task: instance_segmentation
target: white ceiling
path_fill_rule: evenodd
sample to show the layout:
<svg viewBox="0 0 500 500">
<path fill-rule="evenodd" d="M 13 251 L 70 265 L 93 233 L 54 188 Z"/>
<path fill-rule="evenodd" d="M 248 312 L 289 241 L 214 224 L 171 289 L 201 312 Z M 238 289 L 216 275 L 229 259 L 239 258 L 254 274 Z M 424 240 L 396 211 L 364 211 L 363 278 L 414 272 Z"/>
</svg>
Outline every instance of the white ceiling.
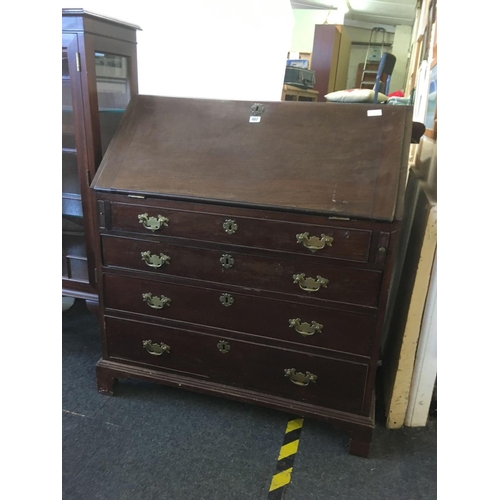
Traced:
<svg viewBox="0 0 500 500">
<path fill-rule="evenodd" d="M 345 0 L 349 8 L 349 12 L 345 15 L 345 19 L 370 23 L 390 25 L 413 25 L 417 0 Z M 294 9 L 325 9 L 323 10 L 335 9 L 338 4 L 338 0 L 291 0 L 291 4 Z"/>
</svg>

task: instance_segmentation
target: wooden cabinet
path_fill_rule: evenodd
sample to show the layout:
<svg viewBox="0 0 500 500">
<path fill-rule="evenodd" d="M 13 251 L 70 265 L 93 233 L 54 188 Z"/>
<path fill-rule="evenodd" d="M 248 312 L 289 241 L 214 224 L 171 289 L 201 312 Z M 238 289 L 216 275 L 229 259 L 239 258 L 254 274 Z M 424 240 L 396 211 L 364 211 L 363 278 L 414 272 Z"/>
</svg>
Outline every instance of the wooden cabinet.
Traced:
<svg viewBox="0 0 500 500">
<path fill-rule="evenodd" d="M 223 101 L 137 95 L 131 100 L 116 136 L 105 155 L 92 186 L 96 192 L 99 230 L 98 275 L 100 295 L 99 310 L 104 350 L 96 368 L 100 392 L 113 395 L 115 379 L 132 377 L 260 405 L 329 422 L 351 434 L 350 453 L 367 456 L 374 426 L 374 388 L 380 342 L 399 231 L 411 129 L 411 107 L 358 104 Z"/>
<path fill-rule="evenodd" d="M 62 290 L 64 295 L 86 299 L 90 304 L 97 301 L 94 248 L 95 234 L 93 219 L 94 205 L 90 189 L 90 185 L 100 162 L 115 132 L 130 98 L 138 92 L 136 45 L 136 26 L 93 14 L 80 9 L 62 9 L 62 258 Z"/>
<path fill-rule="evenodd" d="M 347 78 L 351 46 L 351 41 L 345 31 L 345 27 L 338 25 L 316 25 L 315 30 L 311 63 L 311 69 L 315 71 L 315 84 L 314 89 L 318 91 L 318 101 L 325 102 L 324 96 L 330 92 L 347 89 Z"/>
</svg>

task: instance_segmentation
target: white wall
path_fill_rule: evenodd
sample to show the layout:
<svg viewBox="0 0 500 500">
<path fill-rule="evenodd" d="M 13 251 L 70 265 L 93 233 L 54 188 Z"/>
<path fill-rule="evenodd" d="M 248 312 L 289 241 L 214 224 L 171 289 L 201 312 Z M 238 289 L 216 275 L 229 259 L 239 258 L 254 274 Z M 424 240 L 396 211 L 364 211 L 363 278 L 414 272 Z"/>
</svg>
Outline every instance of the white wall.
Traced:
<svg viewBox="0 0 500 500">
<path fill-rule="evenodd" d="M 139 25 L 143 29 L 138 34 L 138 55 L 139 93 L 144 94 L 242 100 L 280 100 L 287 54 L 290 47 L 293 23 L 293 15 L 289 0 L 248 0 L 244 2 L 232 0 L 191 0 L 187 2 L 176 0 L 165 0 L 153 4 L 149 2 L 142 6 L 137 2 L 126 2 L 114 0 L 103 0 L 93 3 L 86 3 L 83 8 L 90 11 Z"/>
<path fill-rule="evenodd" d="M 292 35 L 292 41 L 290 47 L 290 51 L 301 52 L 312 52 L 313 46 L 315 26 L 317 24 L 323 24 L 327 19 L 329 24 L 341 24 L 341 20 L 335 11 L 308 9 L 294 9 L 293 11 L 294 23 Z"/>
</svg>

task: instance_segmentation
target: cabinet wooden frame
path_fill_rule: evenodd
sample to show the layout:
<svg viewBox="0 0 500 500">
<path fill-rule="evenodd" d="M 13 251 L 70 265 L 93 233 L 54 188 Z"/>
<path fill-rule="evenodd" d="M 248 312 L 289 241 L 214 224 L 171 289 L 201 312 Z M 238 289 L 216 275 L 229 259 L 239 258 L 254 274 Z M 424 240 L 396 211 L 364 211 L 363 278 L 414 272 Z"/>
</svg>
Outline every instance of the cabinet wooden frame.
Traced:
<svg viewBox="0 0 500 500">
<path fill-rule="evenodd" d="M 81 219 L 84 235 L 81 239 L 80 260 L 86 268 L 85 276 L 72 277 L 70 271 L 65 274 L 64 270 L 67 257 L 63 246 L 63 263 L 62 294 L 86 300 L 89 307 L 94 311 L 98 298 L 96 275 L 95 242 L 98 236 L 95 230 L 95 199 L 89 187 L 92 181 L 103 156 L 95 64 L 95 52 L 100 51 L 127 57 L 129 62 L 128 80 L 130 96 L 138 94 L 136 31 L 141 29 L 137 26 L 79 9 L 62 9 L 62 45 L 68 52 L 69 83 L 71 88 L 79 189 L 81 194 Z"/>
</svg>

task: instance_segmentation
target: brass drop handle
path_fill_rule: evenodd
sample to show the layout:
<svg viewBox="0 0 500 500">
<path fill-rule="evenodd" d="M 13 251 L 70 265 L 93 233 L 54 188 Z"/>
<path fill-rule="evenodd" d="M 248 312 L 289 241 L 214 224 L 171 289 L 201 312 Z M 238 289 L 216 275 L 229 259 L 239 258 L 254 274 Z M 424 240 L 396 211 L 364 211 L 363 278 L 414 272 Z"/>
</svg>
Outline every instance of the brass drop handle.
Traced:
<svg viewBox="0 0 500 500">
<path fill-rule="evenodd" d="M 317 376 L 307 371 L 305 374 L 300 372 L 296 372 L 296 368 L 284 369 L 285 377 L 289 377 L 292 382 L 297 385 L 302 386 L 308 386 L 310 382 L 316 383 Z"/>
<path fill-rule="evenodd" d="M 317 321 L 312 321 L 311 324 L 304 322 L 302 323 L 300 318 L 294 319 L 289 319 L 289 326 L 294 328 L 296 332 L 305 337 L 314 335 L 316 333 L 321 333 L 323 325 L 316 322 Z"/>
<path fill-rule="evenodd" d="M 305 248 L 309 249 L 313 253 L 324 248 L 326 246 L 332 246 L 333 239 L 334 238 L 321 233 L 321 237 L 313 236 L 309 237 L 309 232 L 305 232 L 296 235 L 297 243 L 302 243 Z"/>
<path fill-rule="evenodd" d="M 161 309 L 165 306 L 169 306 L 171 301 L 171 299 L 162 295 L 160 297 L 154 296 L 149 292 L 147 293 L 143 293 L 142 295 L 143 299 L 147 304 L 150 307 L 154 309 Z"/>
<path fill-rule="evenodd" d="M 159 255 L 153 254 L 153 256 L 149 250 L 145 252 L 141 252 L 141 258 L 149 267 L 158 268 L 162 267 L 165 264 L 170 264 L 170 257 L 161 253 Z"/>
<path fill-rule="evenodd" d="M 165 353 L 168 354 L 170 353 L 170 346 L 167 345 L 162 342 L 160 344 L 154 343 L 153 344 L 151 340 L 143 340 L 143 347 L 152 355 L 160 356 L 161 355 Z"/>
<path fill-rule="evenodd" d="M 327 287 L 329 280 L 320 276 L 315 279 L 311 277 L 306 278 L 304 273 L 302 273 L 293 275 L 293 282 L 298 284 L 301 289 L 307 292 L 316 292 L 322 287 Z"/>
<path fill-rule="evenodd" d="M 142 223 L 145 228 L 154 232 L 160 229 L 164 226 L 168 226 L 169 219 L 161 215 L 156 216 L 158 217 L 149 216 L 148 213 L 144 213 L 137 216 L 140 223 Z"/>
</svg>

